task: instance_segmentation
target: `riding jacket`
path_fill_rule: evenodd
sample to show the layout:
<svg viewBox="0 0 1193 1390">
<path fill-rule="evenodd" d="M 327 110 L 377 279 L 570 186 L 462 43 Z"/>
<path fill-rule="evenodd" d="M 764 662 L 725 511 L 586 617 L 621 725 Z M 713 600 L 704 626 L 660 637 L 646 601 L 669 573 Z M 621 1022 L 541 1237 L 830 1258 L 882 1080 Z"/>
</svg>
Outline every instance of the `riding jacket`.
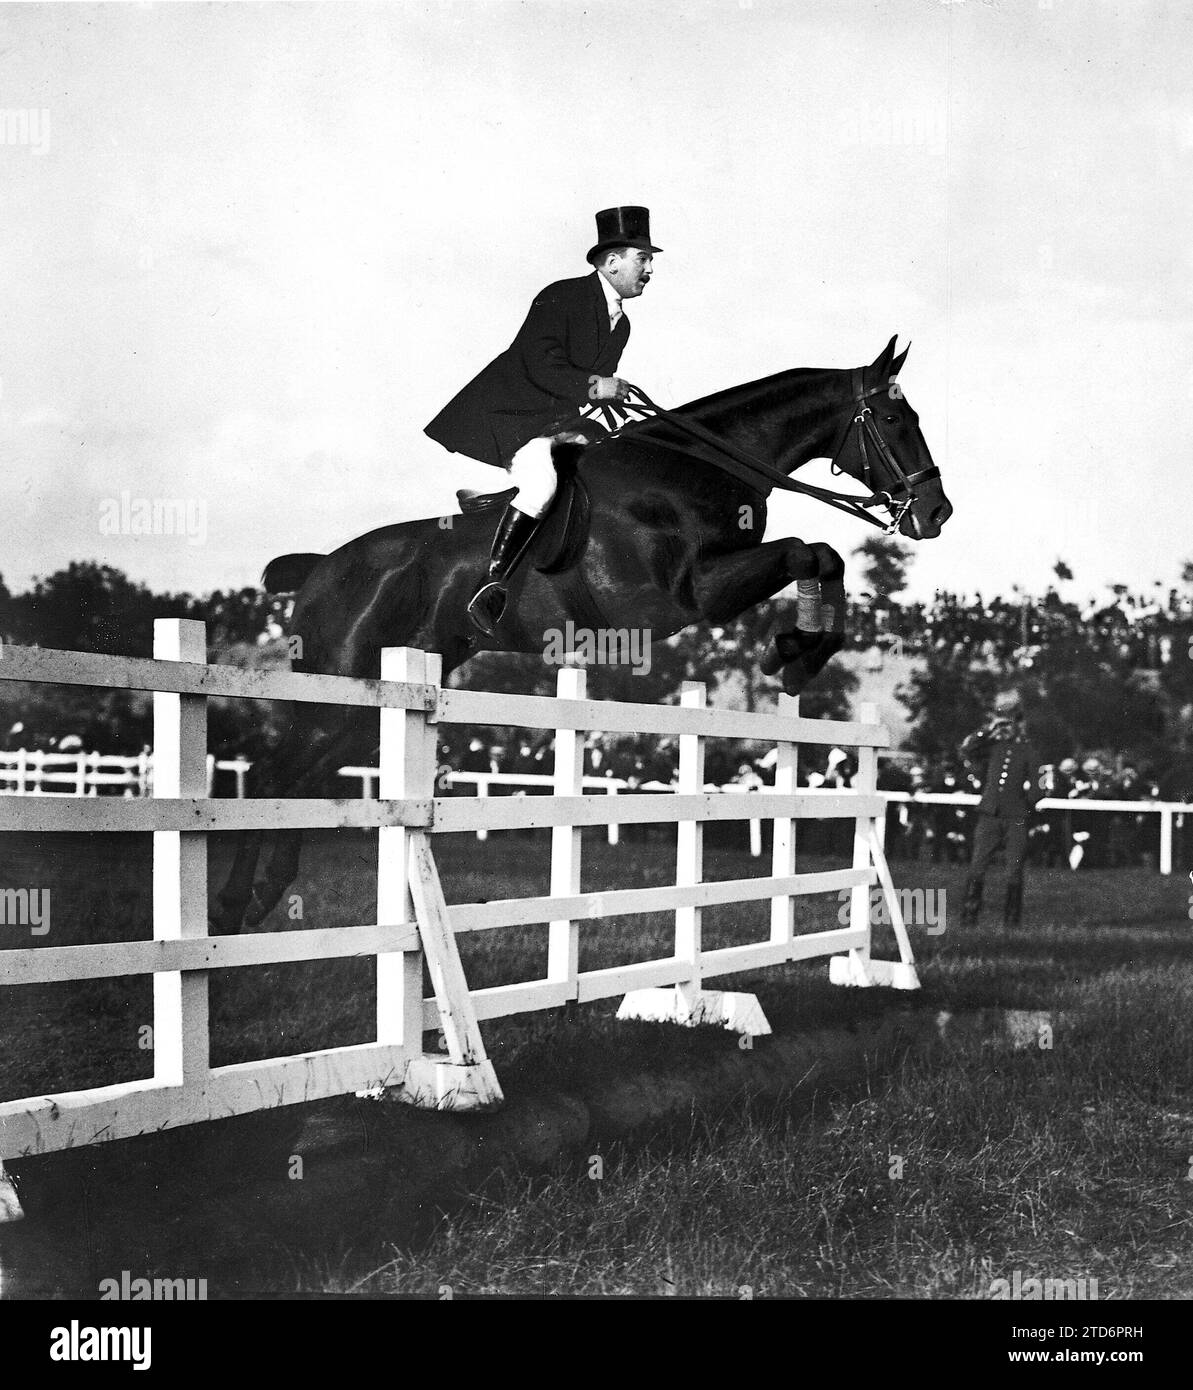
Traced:
<svg viewBox="0 0 1193 1390">
<path fill-rule="evenodd" d="M 449 450 L 507 470 L 514 453 L 527 441 L 558 426 L 574 422 L 581 407 L 589 403 L 590 377 L 614 375 L 631 328 L 624 311 L 615 328 L 610 330 L 608 304 L 596 273 L 553 283 L 538 294 L 511 345 L 477 374 L 425 428 L 425 433 Z"/>
</svg>

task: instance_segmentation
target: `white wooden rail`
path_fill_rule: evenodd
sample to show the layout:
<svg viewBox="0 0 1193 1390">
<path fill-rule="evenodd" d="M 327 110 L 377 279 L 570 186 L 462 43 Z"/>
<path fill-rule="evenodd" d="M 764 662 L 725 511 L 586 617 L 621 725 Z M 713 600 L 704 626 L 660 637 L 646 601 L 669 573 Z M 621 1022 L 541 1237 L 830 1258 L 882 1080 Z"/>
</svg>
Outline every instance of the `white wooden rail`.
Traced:
<svg viewBox="0 0 1193 1390">
<path fill-rule="evenodd" d="M 0 794 L 40 795 L 58 794 L 95 796 L 120 792 L 126 797 L 152 794 L 152 753 L 144 752 L 134 757 L 93 752 L 58 754 L 22 749 L 0 751 Z M 1174 828 L 1183 828 L 1186 815 L 1193 815 L 1193 804 L 1149 798 L 1136 801 L 1075 798 L 1043 798 L 1037 809 L 1158 816 L 1160 874 L 1172 874 Z M 491 787 L 527 788 L 554 787 L 554 777 L 545 774 L 453 771 L 441 775 L 441 783 L 450 786 L 475 786 L 477 797 L 488 797 Z M 976 805 L 980 798 L 972 793 L 914 793 L 879 789 L 877 794 L 889 802 L 962 806 Z M 207 755 L 207 795 L 212 795 L 216 772 L 231 772 L 235 778 L 235 796 L 246 796 L 246 779 L 253 762 L 243 758 L 220 759 Z M 340 776 L 359 780 L 362 799 L 376 798 L 380 770 L 377 766 L 349 765 L 337 769 Z M 594 790 L 612 796 L 631 789 L 631 782 L 613 777 L 584 776 L 583 790 Z M 749 820 L 749 846 L 752 857 L 762 857 L 761 819 Z M 757 789 L 742 783 L 705 784 L 704 790 L 748 795 Z M 674 792 L 675 785 L 650 780 L 639 787 L 642 792 Z M 607 825 L 608 844 L 619 844 L 619 824 L 615 821 Z M 806 795 L 831 795 L 830 789 L 804 787 Z M 489 829 L 483 825 L 475 832 L 478 840 L 487 840 Z"/>
<path fill-rule="evenodd" d="M 0 678 L 153 691 L 155 772 L 152 798 L 0 796 L 0 830 L 153 833 L 153 940 L 80 946 L 44 944 L 0 951 L 0 986 L 142 974 L 153 975 L 154 1075 L 146 1080 L 60 1094 L 0 1100 L 0 1158 L 12 1159 L 265 1108 L 390 1087 L 410 1103 L 446 1109 L 490 1108 L 503 1098 L 478 1025 L 485 1019 L 623 995 L 619 1016 L 714 1024 L 752 1035 L 771 1031 L 754 995 L 707 990 L 706 980 L 827 954 L 834 983 L 917 988 L 911 949 L 883 857 L 879 827 L 886 803 L 874 790 L 876 750 L 888 740 L 871 705 L 856 723 L 805 719 L 787 696 L 772 714 L 749 715 L 707 707 L 703 685 L 686 685 L 679 706 L 655 706 L 588 700 L 582 669 L 561 670 L 558 699 L 447 690 L 440 685 L 440 658 L 406 648 L 383 653 L 381 681 L 206 667 L 204 625 L 174 618 L 156 623 L 154 661 L 5 647 Z M 378 924 L 328 930 L 286 930 L 211 937 L 207 925 L 206 833 L 211 830 L 339 827 L 378 828 Z M 205 700 L 212 694 L 369 706 L 381 710 L 378 799 L 213 799 L 209 796 Z M 377 1037 L 370 1043 L 222 1067 L 211 1067 L 207 985 L 212 969 L 372 955 L 377 975 Z M 484 723 L 556 730 L 552 797 L 500 798 L 438 797 L 436 725 Z M 432 849 L 435 834 L 551 827 L 552 861 L 549 895 L 447 906 Z M 677 863 L 672 885 L 582 892 L 582 827 L 652 822 L 678 825 Z M 583 732 L 592 728 L 679 735 L 680 779 L 675 793 L 584 794 Z M 470 989 L 455 944 L 459 933 L 527 923 L 550 924 L 544 977 L 487 989 Z M 663 958 L 596 970 L 580 969 L 581 926 L 628 913 L 675 912 L 675 947 Z M 711 883 L 703 881 L 702 828 L 707 821 L 769 819 L 775 826 L 772 876 Z M 776 785 L 745 796 L 706 791 L 703 782 L 704 744 L 708 737 L 765 739 L 777 744 Z M 799 819 L 845 817 L 855 821 L 853 866 L 811 873 L 796 872 L 795 827 Z M 861 768 L 855 790 L 816 796 L 795 789 L 797 744 L 855 746 Z M 705 950 L 701 914 L 706 906 L 754 900 L 772 901 L 769 939 Z M 794 898 L 852 889 L 849 927 L 796 933 Z M 870 887 L 877 882 L 883 891 L 901 952 L 897 963 L 871 959 Z M 423 1053 L 423 1030 L 441 1033 L 447 1053 Z M 0 1217 L 16 1203 L 0 1169 Z M 421 997 L 424 960 L 434 994 Z"/>
</svg>

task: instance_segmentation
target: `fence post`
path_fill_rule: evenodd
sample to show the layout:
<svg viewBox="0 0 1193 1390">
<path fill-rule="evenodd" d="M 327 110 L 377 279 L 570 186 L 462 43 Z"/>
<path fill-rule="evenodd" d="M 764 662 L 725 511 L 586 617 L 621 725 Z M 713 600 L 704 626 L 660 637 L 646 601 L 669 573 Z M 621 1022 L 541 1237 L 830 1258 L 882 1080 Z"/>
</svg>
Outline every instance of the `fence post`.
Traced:
<svg viewBox="0 0 1193 1390">
<path fill-rule="evenodd" d="M 154 1079 L 161 1084 L 182 1086 L 186 1091 L 201 1091 L 208 1077 L 210 1053 L 208 971 L 156 972 L 153 977 L 153 1041 Z M 191 939 L 207 936 L 207 842 L 203 832 L 155 831 L 153 854 L 153 928 L 155 940 Z M 170 798 L 205 797 L 207 784 L 207 709 L 205 696 L 153 693 L 154 796 Z M 159 618 L 154 624 L 154 659 L 206 664 L 206 628 L 201 621 Z"/>
<path fill-rule="evenodd" d="M 870 963 L 872 940 L 871 905 L 871 886 L 863 883 L 852 890 L 850 924 L 853 929 L 866 929 L 865 945 L 850 954 L 867 969 Z M 875 748 L 863 746 L 858 748 L 858 771 L 852 786 L 864 796 L 875 795 L 877 778 L 877 756 Z M 855 821 L 853 868 L 868 868 L 871 863 L 870 838 L 870 823 L 868 817 L 859 815 Z M 877 706 L 871 702 L 860 705 L 859 716 L 862 723 L 876 723 L 878 716 Z"/>
<path fill-rule="evenodd" d="M 689 965 L 691 974 L 677 986 L 690 1009 L 696 1005 L 701 989 L 702 908 L 693 905 L 677 907 L 675 919 L 675 956 Z M 682 821 L 677 824 L 677 850 L 675 883 L 677 887 L 693 886 L 702 882 L 703 864 L 703 824 L 698 821 Z M 679 761 L 676 794 L 681 795 L 697 795 L 703 792 L 706 755 L 704 736 L 700 734 L 681 734 L 679 738 Z M 681 707 L 701 709 L 706 708 L 707 694 L 704 682 L 684 682 L 681 687 Z"/>
<path fill-rule="evenodd" d="M 488 779 L 478 776 L 476 787 L 476 794 L 478 798 L 487 797 L 489 786 Z M 478 841 L 486 841 L 488 837 L 488 828 L 481 826 L 476 832 L 476 837 Z"/>
<path fill-rule="evenodd" d="M 384 708 L 380 711 L 379 796 L 383 799 L 418 799 L 434 797 L 437 747 L 435 730 L 422 711 Z M 421 950 L 377 954 L 377 1042 L 401 1045 L 410 1056 L 421 1055 L 423 1027 L 423 954 Z M 378 830 L 377 921 L 382 924 L 409 924 L 415 917 L 408 873 L 409 832 L 406 826 L 384 827 Z M 383 649 L 380 674 L 383 680 L 438 684 L 438 658 L 412 648 Z"/>
<path fill-rule="evenodd" d="M 850 913 L 850 930 L 864 932 L 864 940 L 861 945 L 850 949 L 848 956 L 835 956 L 830 959 L 830 979 L 832 983 L 865 986 L 872 983 L 871 970 L 872 925 L 871 918 L 871 885 L 868 881 L 855 885 L 851 890 Z M 858 746 L 858 769 L 852 783 L 852 790 L 864 796 L 872 796 L 876 793 L 877 771 L 877 752 L 873 746 Z M 871 817 L 859 814 L 855 820 L 852 868 L 867 869 L 872 867 Z M 865 702 L 859 707 L 858 716 L 861 723 L 872 724 L 878 720 L 877 705 Z"/>
<path fill-rule="evenodd" d="M 790 816 L 773 820 L 772 873 L 773 877 L 787 877 L 796 873 L 796 820 Z M 799 745 L 791 742 L 778 742 L 774 789 L 779 795 L 793 795 L 797 792 Z M 795 899 L 788 894 L 772 899 L 770 940 L 777 942 L 790 942 L 794 936 Z M 800 697 L 783 694 L 778 699 L 776 712 L 783 717 L 799 718 Z"/>
<path fill-rule="evenodd" d="M 75 784 L 75 796 L 86 796 L 87 788 L 87 755 L 85 751 L 80 751 L 77 758 Z"/>
<path fill-rule="evenodd" d="M 855 886 L 851 892 L 850 929 L 864 932 L 864 941 L 859 947 L 851 948 L 848 956 L 833 956 L 830 960 L 830 983 L 862 987 L 880 985 L 903 989 L 919 989 L 910 940 L 902 917 L 901 906 L 886 863 L 882 831 L 889 803 L 883 800 L 877 813 L 858 814 L 855 821 L 853 868 L 868 869 L 878 881 L 899 950 L 899 961 L 871 959 L 873 930 L 871 906 L 872 884 L 868 881 Z M 858 771 L 851 788 L 868 799 L 877 796 L 877 749 L 875 745 L 865 745 L 858 748 Z M 875 703 L 861 704 L 859 714 L 862 724 L 877 724 L 880 715 Z"/>
<path fill-rule="evenodd" d="M 1161 809 L 1159 817 L 1160 821 L 1160 835 L 1159 870 L 1162 875 L 1170 875 L 1172 871 L 1173 821 L 1173 812 L 1171 807 L 1166 806 Z"/>
<path fill-rule="evenodd" d="M 557 826 L 552 828 L 552 846 L 550 892 L 552 896 L 566 896 L 580 893 L 582 833 L 578 826 Z M 554 738 L 554 778 L 552 792 L 554 796 L 577 796 L 583 794 L 584 730 L 557 729 Z M 572 999 L 577 995 L 579 922 L 562 918 L 549 924 L 547 979 L 569 983 Z M 563 666 L 557 674 L 557 698 L 564 700 L 583 700 L 587 690 L 587 672 L 582 666 Z"/>
<path fill-rule="evenodd" d="M 391 964 L 383 976 L 383 962 L 394 953 L 378 954 L 378 1040 L 392 1041 L 397 1033 L 406 1054 L 405 1071 L 397 1099 L 413 1105 L 442 1110 L 490 1109 L 504 1100 L 491 1062 L 487 1058 L 472 997 L 458 951 L 427 827 L 383 827 L 391 832 L 379 846 L 379 907 L 403 912 L 402 921 L 417 920 L 422 952 L 404 952 L 402 965 Z M 438 770 L 436 724 L 425 710 L 382 710 L 381 799 L 392 799 L 393 782 L 400 781 L 402 798 L 434 800 Z M 442 657 L 409 649 L 384 649 L 382 655 L 382 678 L 414 680 L 440 688 Z M 421 1052 L 423 1017 L 421 966 L 425 956 L 448 1056 Z M 393 858 L 398 845 L 402 856 Z"/>
<path fill-rule="evenodd" d="M 28 759 L 27 750 L 23 746 L 18 750 L 17 763 L 17 792 L 21 795 L 26 795 L 26 782 Z"/>
<path fill-rule="evenodd" d="M 607 828 L 607 841 L 610 846 L 616 846 L 619 842 L 619 825 L 615 822 L 611 822 Z M 616 796 L 619 789 L 615 781 L 610 779 L 607 787 L 606 794 L 610 796 Z"/>
<path fill-rule="evenodd" d="M 676 908 L 675 927 L 675 958 L 686 966 L 684 975 L 673 988 L 644 988 L 627 992 L 618 1011 L 617 1018 L 675 1022 L 687 1026 L 713 1024 L 748 1037 L 767 1035 L 772 1030 L 754 994 L 703 989 L 702 972 L 702 906 L 694 903 Z M 703 824 L 702 820 L 677 820 L 677 851 L 675 883 L 678 888 L 699 886 L 703 881 Z M 698 796 L 704 791 L 705 733 L 680 733 L 678 775 L 674 794 Z M 692 709 L 706 709 L 706 686 L 700 682 L 683 682 L 680 707 Z"/>
</svg>

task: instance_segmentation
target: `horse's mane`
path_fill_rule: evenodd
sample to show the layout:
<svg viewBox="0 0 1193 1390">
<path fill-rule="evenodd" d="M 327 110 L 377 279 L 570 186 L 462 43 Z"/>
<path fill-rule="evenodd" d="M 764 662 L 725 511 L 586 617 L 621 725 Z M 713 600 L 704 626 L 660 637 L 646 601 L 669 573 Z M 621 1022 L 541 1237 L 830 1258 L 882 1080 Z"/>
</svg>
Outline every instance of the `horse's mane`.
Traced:
<svg viewBox="0 0 1193 1390">
<path fill-rule="evenodd" d="M 832 369 L 812 368 L 791 368 L 760 379 L 726 388 L 686 403 L 676 408 L 680 412 L 698 417 L 705 413 L 715 413 L 727 406 L 737 408 L 747 405 L 751 399 L 768 398 L 779 388 L 785 389 L 809 382 L 812 378 L 828 376 Z"/>
</svg>

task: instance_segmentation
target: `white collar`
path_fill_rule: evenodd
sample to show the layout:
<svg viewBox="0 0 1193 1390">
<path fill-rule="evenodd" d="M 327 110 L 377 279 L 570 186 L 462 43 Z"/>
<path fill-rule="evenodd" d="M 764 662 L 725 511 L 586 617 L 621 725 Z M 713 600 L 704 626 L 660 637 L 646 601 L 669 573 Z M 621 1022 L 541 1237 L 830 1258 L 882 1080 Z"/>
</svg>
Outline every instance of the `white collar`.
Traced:
<svg viewBox="0 0 1193 1390">
<path fill-rule="evenodd" d="M 596 273 L 607 302 L 608 308 L 611 315 L 621 309 L 622 300 L 606 277 L 598 269 Z"/>
</svg>

